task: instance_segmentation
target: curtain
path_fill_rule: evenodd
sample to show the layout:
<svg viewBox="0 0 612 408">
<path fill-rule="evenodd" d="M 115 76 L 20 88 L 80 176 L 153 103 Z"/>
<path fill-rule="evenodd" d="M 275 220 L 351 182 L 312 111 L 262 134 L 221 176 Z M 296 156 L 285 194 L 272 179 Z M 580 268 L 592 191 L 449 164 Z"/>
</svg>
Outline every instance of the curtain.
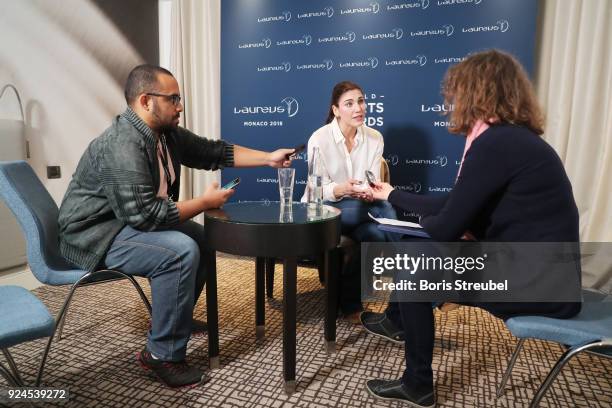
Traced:
<svg viewBox="0 0 612 408">
<path fill-rule="evenodd" d="M 609 243 L 612 239 L 612 46 L 612 3 L 608 0 L 542 0 L 540 6 L 538 68 L 536 80 L 538 94 L 547 118 L 544 137 L 558 152 L 563 162 L 572 184 L 580 215 L 580 234 L 582 242 L 601 242 L 595 253 L 583 259 L 583 284 L 612 292 L 612 256 Z"/>
<path fill-rule="evenodd" d="M 170 28 L 171 36 L 169 70 L 174 73 L 181 90 L 185 106 L 181 125 L 201 136 L 211 139 L 220 139 L 220 0 L 174 0 L 171 7 Z M 220 180 L 219 172 L 203 171 L 181 167 L 181 199 L 187 199 L 201 195 L 211 182 Z M 203 224 L 203 216 L 200 215 L 193 219 Z"/>
</svg>

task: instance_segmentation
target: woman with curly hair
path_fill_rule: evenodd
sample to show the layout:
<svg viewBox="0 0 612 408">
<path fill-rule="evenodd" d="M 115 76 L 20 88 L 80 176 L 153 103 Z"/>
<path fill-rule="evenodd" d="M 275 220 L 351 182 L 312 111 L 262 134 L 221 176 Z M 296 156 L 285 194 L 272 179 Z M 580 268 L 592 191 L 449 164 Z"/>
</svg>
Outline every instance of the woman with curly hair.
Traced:
<svg viewBox="0 0 612 408">
<path fill-rule="evenodd" d="M 449 132 L 466 135 L 465 147 L 456 183 L 452 191 L 445 196 L 429 197 L 396 190 L 387 183 L 379 183 L 373 191 L 374 198 L 388 201 L 396 207 L 421 214 L 421 226 L 437 242 L 457 241 L 466 234 L 480 241 L 515 242 L 579 242 L 578 213 L 569 179 L 557 154 L 540 136 L 543 132 L 543 117 L 527 74 L 517 60 L 508 54 L 495 49 L 471 55 L 448 70 L 443 83 L 444 102 L 451 106 Z M 434 319 L 431 303 L 422 302 L 391 303 L 384 313 L 363 312 L 361 319 L 366 329 L 372 333 L 396 342 L 404 342 L 406 366 L 403 376 L 397 380 L 370 380 L 367 384 L 368 391 L 375 397 L 406 401 L 417 407 L 435 407 L 432 362 L 434 335 Z M 547 302 L 533 303 L 469 303 L 504 319 L 519 315 L 537 315 L 569 319 L 580 311 L 580 303 Z"/>
</svg>

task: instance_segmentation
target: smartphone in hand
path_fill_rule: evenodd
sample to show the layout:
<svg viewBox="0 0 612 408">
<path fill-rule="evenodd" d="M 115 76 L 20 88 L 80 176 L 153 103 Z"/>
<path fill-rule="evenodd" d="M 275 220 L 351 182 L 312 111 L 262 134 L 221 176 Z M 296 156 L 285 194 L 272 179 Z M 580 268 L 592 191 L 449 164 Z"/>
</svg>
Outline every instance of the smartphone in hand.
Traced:
<svg viewBox="0 0 612 408">
<path fill-rule="evenodd" d="M 376 177 L 372 171 L 368 170 L 366 170 L 365 173 L 366 179 L 369 185 L 373 188 L 375 187 Z"/>
<path fill-rule="evenodd" d="M 294 152 L 290 153 L 286 155 L 286 159 L 288 160 L 291 158 L 296 156 L 306 148 L 306 144 L 303 144 L 299 145 L 294 148 Z"/>
<path fill-rule="evenodd" d="M 366 184 L 361 180 L 356 180 L 353 184 L 353 189 L 360 192 L 364 192 L 369 189 L 368 188 Z"/>
<path fill-rule="evenodd" d="M 222 189 L 232 189 L 236 187 L 240 182 L 241 181 L 240 177 L 237 177 L 222 187 Z"/>
</svg>

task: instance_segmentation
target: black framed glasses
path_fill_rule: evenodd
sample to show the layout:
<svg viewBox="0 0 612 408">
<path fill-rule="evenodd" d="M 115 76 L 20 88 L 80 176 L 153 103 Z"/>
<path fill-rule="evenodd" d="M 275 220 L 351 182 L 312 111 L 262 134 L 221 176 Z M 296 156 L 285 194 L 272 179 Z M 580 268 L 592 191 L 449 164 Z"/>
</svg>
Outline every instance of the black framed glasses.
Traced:
<svg viewBox="0 0 612 408">
<path fill-rule="evenodd" d="M 177 94 L 165 94 L 149 92 L 145 94 L 147 95 L 156 96 L 169 98 L 171 102 L 174 106 L 177 106 L 181 101 L 181 96 Z"/>
</svg>

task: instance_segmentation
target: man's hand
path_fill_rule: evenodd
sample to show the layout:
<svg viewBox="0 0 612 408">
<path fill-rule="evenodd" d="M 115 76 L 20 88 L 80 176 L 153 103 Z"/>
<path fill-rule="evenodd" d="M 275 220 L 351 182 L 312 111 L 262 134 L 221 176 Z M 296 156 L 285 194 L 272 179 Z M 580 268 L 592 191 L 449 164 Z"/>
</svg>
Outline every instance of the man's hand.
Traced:
<svg viewBox="0 0 612 408">
<path fill-rule="evenodd" d="M 287 157 L 294 153 L 294 149 L 278 149 L 278 150 L 268 153 L 267 161 L 267 165 L 274 168 L 290 167 L 291 163 L 291 159 L 287 159 Z"/>
<path fill-rule="evenodd" d="M 390 184 L 381 182 L 375 182 L 372 191 L 373 198 L 379 200 L 388 200 L 389 195 L 394 189 Z"/>
<path fill-rule="evenodd" d="M 221 208 L 224 203 L 228 200 L 230 196 L 234 194 L 235 190 L 231 189 L 219 189 L 219 182 L 214 182 L 210 185 L 209 185 L 201 197 L 202 197 L 204 204 L 204 210 L 216 208 Z"/>
</svg>

